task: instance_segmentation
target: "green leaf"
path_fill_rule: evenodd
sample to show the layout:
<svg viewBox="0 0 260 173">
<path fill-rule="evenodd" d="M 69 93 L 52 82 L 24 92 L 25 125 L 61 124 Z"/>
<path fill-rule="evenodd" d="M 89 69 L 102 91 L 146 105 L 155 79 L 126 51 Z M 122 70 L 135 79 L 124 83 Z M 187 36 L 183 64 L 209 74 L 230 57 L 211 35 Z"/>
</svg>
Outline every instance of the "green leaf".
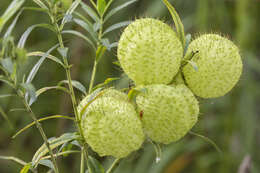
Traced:
<svg viewBox="0 0 260 173">
<path fill-rule="evenodd" d="M 79 81 L 73 80 L 72 81 L 72 85 L 77 89 L 84 93 L 86 96 L 86 87 L 85 89 L 84 85 L 82 85 Z M 63 84 L 69 84 L 69 81 L 68 80 L 64 80 L 60 82 L 59 82 L 58 86 L 62 85 Z"/>
<path fill-rule="evenodd" d="M 32 82 L 32 81 L 34 78 L 40 67 L 44 61 L 54 49 L 55 49 L 60 45 L 58 44 L 55 45 L 51 48 L 45 53 L 43 55 L 36 64 L 35 64 L 27 78 L 26 83 L 28 83 Z"/>
<path fill-rule="evenodd" d="M 69 20 L 68 21 L 68 16 L 72 16 L 72 14 L 81 2 L 81 0 L 75 0 L 67 11 L 62 21 L 61 28 L 62 31 L 64 24 L 68 22 Z"/>
<path fill-rule="evenodd" d="M 40 1 L 42 0 L 33 0 L 35 3 L 43 9 L 46 9 L 47 11 L 48 7 L 42 2 Z"/>
<path fill-rule="evenodd" d="M 109 12 L 107 14 L 104 19 L 104 21 L 105 23 L 108 19 L 121 10 L 138 1 L 139 0 L 131 0 L 129 1 L 128 1 L 125 3 L 113 9 Z"/>
<path fill-rule="evenodd" d="M 4 26 L 13 15 L 18 11 L 25 1 L 26 0 L 13 0 L 6 10 L 5 10 L 4 14 L 0 17 L 0 34 Z"/>
<path fill-rule="evenodd" d="M 65 67 L 62 61 L 60 60 L 56 57 L 52 55 L 48 54 L 46 58 L 47 58 L 63 66 L 64 67 Z M 26 57 L 27 55 L 27 57 L 34 56 L 38 56 L 42 57 L 45 56 L 46 53 L 38 51 L 34 52 L 27 53 Z"/>
<path fill-rule="evenodd" d="M 123 21 L 125 22 L 121 22 L 113 25 L 108 28 L 104 31 L 103 36 L 108 33 L 115 30 L 120 28 L 123 27 L 124 27 L 130 24 L 132 21 Z"/>
<path fill-rule="evenodd" d="M 75 133 L 66 133 L 61 136 L 57 138 L 52 138 L 48 140 L 50 144 L 50 147 L 52 150 L 60 146 L 65 143 L 76 139 L 80 137 Z M 43 156 L 44 156 L 49 152 L 47 147 L 44 143 L 36 152 L 34 156 L 33 155 L 32 164 L 34 167 L 35 165 L 37 166 L 39 161 L 40 161 Z"/>
<path fill-rule="evenodd" d="M 12 84 L 9 80 L 2 76 L 0 76 L 0 81 L 4 82 L 5 83 L 9 86 L 13 88 L 15 88 L 14 84 Z"/>
<path fill-rule="evenodd" d="M 184 27 L 182 22 L 178 14 L 175 9 L 168 1 L 169 0 L 163 0 L 164 3 L 168 9 L 170 13 L 175 24 L 176 29 L 177 33 L 177 34 L 179 38 L 182 43 L 183 48 L 185 48 L 185 36 Z"/>
<path fill-rule="evenodd" d="M 36 96 L 38 97 L 43 93 L 50 90 L 55 89 L 56 90 L 60 90 L 65 92 L 69 94 L 70 94 L 69 90 L 67 88 L 59 86 L 52 86 L 50 87 L 45 87 L 40 89 L 36 91 Z"/>
<path fill-rule="evenodd" d="M 82 8 L 95 22 L 99 22 L 100 20 L 98 16 L 94 10 L 86 4 L 83 2 L 80 3 L 80 4 Z"/>
<path fill-rule="evenodd" d="M 90 156 L 89 157 L 88 162 L 88 166 L 89 172 L 96 173 L 105 173 L 104 169 L 100 162 L 94 158 Z"/>
<path fill-rule="evenodd" d="M 80 19 L 75 18 L 74 21 L 74 22 L 86 30 L 91 36 L 95 41 L 98 41 L 96 32 L 94 31 L 93 26 L 93 25 L 84 21 Z"/>
<path fill-rule="evenodd" d="M 13 129 L 13 126 L 11 122 L 8 117 L 8 116 L 5 112 L 3 108 L 0 106 L 0 113 L 7 122 L 11 129 Z"/>
<path fill-rule="evenodd" d="M 187 34 L 186 37 L 186 44 L 184 50 L 184 57 L 188 49 L 189 45 L 191 41 L 191 34 Z"/>
<path fill-rule="evenodd" d="M 99 61 L 103 56 L 106 50 L 107 50 L 106 46 L 100 45 L 97 50 L 96 53 L 96 61 L 99 62 Z"/>
<path fill-rule="evenodd" d="M 119 78 L 107 78 L 103 83 L 96 85 L 93 89 L 93 91 L 97 89 L 105 86 L 116 80 L 121 79 Z"/>
<path fill-rule="evenodd" d="M 49 29 L 49 30 L 54 32 L 55 34 L 56 32 L 52 25 L 43 23 L 41 24 L 37 24 L 33 25 L 28 28 L 27 29 L 23 34 L 20 39 L 17 46 L 19 48 L 24 48 L 26 42 L 28 37 L 30 34 L 34 29 L 39 27 Z"/>
<path fill-rule="evenodd" d="M 97 0 L 97 9 L 100 15 L 101 16 L 102 16 L 106 7 L 106 1 L 104 0 Z"/>
<path fill-rule="evenodd" d="M 69 51 L 68 47 L 65 47 L 63 48 L 60 47 L 57 49 L 60 54 L 63 58 L 67 58 L 68 56 L 68 49 Z"/>
<path fill-rule="evenodd" d="M 4 39 L 5 39 L 11 35 L 12 31 L 16 24 L 19 18 L 22 13 L 23 10 L 21 10 L 16 16 L 15 18 L 11 24 L 8 28 L 6 32 L 5 31 Z"/>
<path fill-rule="evenodd" d="M 20 171 L 20 173 L 28 173 L 31 167 L 31 163 L 29 163 L 25 165 Z"/>
<path fill-rule="evenodd" d="M 51 161 L 47 159 L 43 159 L 45 160 L 41 160 L 37 163 L 43 165 L 50 168 L 50 169 L 54 170 L 55 169 L 53 164 L 52 161 Z"/>
<path fill-rule="evenodd" d="M 14 96 L 15 97 L 17 95 L 11 94 L 2 94 L 4 95 L 0 95 L 0 98 L 13 97 Z"/>
<path fill-rule="evenodd" d="M 24 166 L 28 164 L 24 161 L 18 158 L 11 156 L 0 156 L 0 159 L 4 160 L 8 160 L 13 161 L 19 164 Z"/>
<path fill-rule="evenodd" d="M 71 30 L 66 30 L 61 32 L 63 33 L 61 34 L 71 34 L 77 36 L 81 38 L 91 45 L 93 49 L 96 49 L 94 42 L 81 33 L 77 31 Z"/>
<path fill-rule="evenodd" d="M 196 62 L 188 60 L 186 61 L 193 67 L 195 71 L 198 71 L 198 67 Z"/>
<path fill-rule="evenodd" d="M 190 131 L 189 133 L 198 137 L 199 137 L 212 145 L 217 151 L 218 152 L 221 154 L 224 153 L 222 151 L 215 142 L 207 137 L 204 136 L 194 132 Z"/>
<path fill-rule="evenodd" d="M 30 100 L 29 101 L 29 105 L 33 104 L 37 99 L 36 92 L 36 90 L 32 83 L 25 83 L 21 84 L 22 86 L 26 91 L 26 93 L 28 93 Z"/>
<path fill-rule="evenodd" d="M 12 60 L 11 58 L 3 58 L 5 59 L 0 59 L 1 61 L 1 63 L 5 70 L 6 69 L 11 75 L 13 73 L 14 69 L 13 65 Z"/>
<path fill-rule="evenodd" d="M 63 119 L 74 120 L 74 118 L 66 116 L 60 115 L 52 115 L 54 116 L 49 116 L 36 120 L 39 122 L 51 119 Z M 35 126 L 35 122 L 33 122 L 27 125 L 23 128 L 21 129 L 16 133 L 12 136 L 13 139 L 17 137 L 18 135 L 22 133 L 26 130 L 33 126 L 34 124 Z"/>
</svg>

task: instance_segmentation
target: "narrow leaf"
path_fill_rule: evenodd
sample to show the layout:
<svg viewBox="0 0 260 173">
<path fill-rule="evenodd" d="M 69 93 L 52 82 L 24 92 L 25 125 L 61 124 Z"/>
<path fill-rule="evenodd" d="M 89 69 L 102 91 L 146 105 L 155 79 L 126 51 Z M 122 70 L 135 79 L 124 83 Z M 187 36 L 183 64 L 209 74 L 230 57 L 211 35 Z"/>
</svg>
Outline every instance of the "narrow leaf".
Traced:
<svg viewBox="0 0 260 173">
<path fill-rule="evenodd" d="M 36 96 L 38 97 L 43 93 L 50 90 L 55 89 L 56 90 L 60 90 L 65 92 L 69 94 L 70 93 L 68 89 L 64 87 L 58 86 L 52 86 L 50 87 L 45 87 L 40 89 L 36 91 Z"/>
<path fill-rule="evenodd" d="M 50 169 L 54 170 L 54 166 L 52 162 L 53 161 L 51 161 L 47 159 L 43 159 L 45 160 L 41 160 L 37 163 L 43 165 L 50 168 Z"/>
<path fill-rule="evenodd" d="M 75 133 L 66 133 L 61 136 L 57 138 L 55 138 L 49 139 L 50 147 L 52 150 L 58 147 L 67 142 L 77 139 L 79 136 Z M 38 163 L 43 156 L 44 156 L 49 152 L 47 147 L 44 143 L 36 152 L 34 156 L 33 155 L 32 164 L 33 166 L 38 164 Z"/>
<path fill-rule="evenodd" d="M 93 49 L 96 49 L 95 46 L 94 42 L 81 33 L 77 31 L 71 30 L 66 30 L 61 32 L 63 33 L 61 34 L 71 34 L 77 36 L 81 38 L 91 45 Z"/>
<path fill-rule="evenodd" d="M 18 158 L 11 156 L 0 156 L 0 159 L 4 160 L 8 160 L 13 161 L 19 164 L 24 166 L 28 164 L 24 161 Z"/>
<path fill-rule="evenodd" d="M 83 2 L 80 3 L 80 4 L 82 8 L 95 22 L 99 22 L 100 19 L 99 18 L 95 11 L 93 9 Z"/>
<path fill-rule="evenodd" d="M 188 63 L 193 67 L 195 71 L 198 71 L 198 67 L 197 63 L 193 61 L 187 60 Z"/>
<path fill-rule="evenodd" d="M 95 41 L 98 41 L 96 32 L 94 30 L 92 25 L 91 24 L 84 21 L 80 19 L 75 18 L 74 21 L 74 22 L 80 26 L 88 32 Z"/>
<path fill-rule="evenodd" d="M 109 12 L 107 14 L 104 19 L 104 21 L 105 23 L 108 19 L 121 10 L 138 1 L 139 0 L 131 0 L 129 1 L 128 1 L 125 3 L 113 9 Z"/>
<path fill-rule="evenodd" d="M 13 97 L 14 96 L 15 97 L 17 95 L 11 94 L 2 94 L 4 95 L 0 95 L 0 98 Z"/>
<path fill-rule="evenodd" d="M 32 83 L 25 83 L 21 84 L 24 89 L 25 87 L 26 93 L 28 93 L 30 98 L 29 105 L 30 105 L 36 101 L 37 100 L 36 91 L 36 90 Z"/>
<path fill-rule="evenodd" d="M 95 90 L 97 89 L 105 86 L 116 80 L 120 79 L 121 78 L 108 78 L 102 83 L 97 85 L 92 89 Z"/>
<path fill-rule="evenodd" d="M 96 53 L 96 61 L 99 62 L 99 61 L 103 56 L 107 48 L 105 46 L 101 45 L 100 45 L 97 50 Z"/>
<path fill-rule="evenodd" d="M 75 0 L 67 11 L 62 21 L 62 25 L 63 27 L 65 23 L 69 21 L 67 17 L 68 16 L 72 16 L 72 14 L 81 2 L 81 0 Z M 61 30 L 63 28 L 62 26 Z"/>
<path fill-rule="evenodd" d="M 164 3 L 168 9 L 170 13 L 175 24 L 176 30 L 179 38 L 182 43 L 183 48 L 185 48 L 185 38 L 184 27 L 182 22 L 178 14 L 175 9 L 168 1 L 169 0 L 163 0 Z"/>
<path fill-rule="evenodd" d="M 13 66 L 12 59 L 10 58 L 3 58 L 5 59 L 0 59 L 1 61 L 1 63 L 4 68 L 5 69 L 11 74 L 12 74 L 14 69 Z"/>
<path fill-rule="evenodd" d="M 123 27 L 124 27 L 130 24 L 132 21 L 123 21 L 125 22 L 121 22 L 113 25 L 106 29 L 103 34 L 104 35 L 110 32 L 120 28 Z"/>
<path fill-rule="evenodd" d="M 43 9 L 48 9 L 48 7 L 42 2 L 40 1 L 42 0 L 33 0 L 37 5 Z"/>
<path fill-rule="evenodd" d="M 54 27 L 48 24 L 42 23 L 44 24 L 37 24 L 33 25 L 28 28 L 27 29 L 23 34 L 20 39 L 17 46 L 19 48 L 24 48 L 26 42 L 28 37 L 32 31 L 36 28 L 40 27 L 48 29 L 51 31 L 55 32 L 54 33 L 56 32 L 54 28 L 52 28 Z"/>
<path fill-rule="evenodd" d="M 37 121 L 39 122 L 51 119 L 63 119 L 74 120 L 74 118 L 66 116 L 60 115 L 55 115 L 51 116 L 48 116 L 44 118 L 38 119 Z M 33 122 L 29 124 L 28 125 L 21 129 L 11 137 L 14 139 L 15 138 L 20 134 L 34 125 L 35 125 L 35 122 Z"/>
<path fill-rule="evenodd" d="M 11 35 L 12 31 L 16 24 L 19 18 L 22 13 L 22 9 L 16 16 L 11 25 L 10 25 L 5 33 L 4 38 L 5 39 Z"/>
<path fill-rule="evenodd" d="M 28 77 L 27 78 L 26 83 L 28 83 L 32 82 L 32 81 L 34 78 L 40 67 L 44 61 L 54 49 L 55 49 L 60 45 L 58 44 L 55 45 L 46 52 L 39 60 L 35 65 L 31 71 Z"/>
<path fill-rule="evenodd" d="M 20 173 L 28 173 L 31 167 L 31 163 L 27 164 L 20 170 Z"/>
<path fill-rule="evenodd" d="M 97 9 L 100 15 L 101 16 L 102 16 L 106 7 L 106 1 L 104 0 L 97 0 Z"/>
<path fill-rule="evenodd" d="M 63 66 L 64 68 L 64 66 L 63 62 L 56 57 L 52 55 L 48 54 L 46 58 L 47 58 Z M 27 53 L 26 57 L 27 55 L 27 57 L 34 56 L 38 56 L 42 57 L 45 56 L 46 53 L 38 51 L 37 52 L 33 52 Z"/>
<path fill-rule="evenodd" d="M 63 58 L 67 58 L 68 56 L 68 49 L 69 51 L 68 47 L 65 47 L 63 48 L 60 47 L 57 49 L 60 54 Z"/>
<path fill-rule="evenodd" d="M 78 81 L 72 80 L 72 85 L 76 88 L 82 92 L 86 95 L 86 88 L 83 86 L 85 85 L 83 85 Z M 68 84 L 69 83 L 68 80 L 64 80 L 58 83 L 60 84 L 57 85 L 61 85 L 65 83 Z"/>
<path fill-rule="evenodd" d="M 25 1 L 26 0 L 13 0 L 4 13 L 0 18 L 0 34 L 4 26 L 13 15 L 18 11 Z"/>
<path fill-rule="evenodd" d="M 186 44 L 184 50 L 184 57 L 188 49 L 189 45 L 191 41 L 191 34 L 187 34 L 186 37 Z"/>
</svg>

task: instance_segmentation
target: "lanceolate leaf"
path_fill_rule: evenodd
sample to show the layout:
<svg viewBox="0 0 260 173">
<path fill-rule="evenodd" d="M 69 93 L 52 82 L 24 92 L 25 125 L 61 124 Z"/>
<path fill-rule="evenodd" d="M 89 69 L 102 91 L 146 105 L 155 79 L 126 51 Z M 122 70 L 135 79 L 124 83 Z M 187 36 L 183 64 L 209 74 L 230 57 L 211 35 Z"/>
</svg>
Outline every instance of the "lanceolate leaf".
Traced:
<svg viewBox="0 0 260 173">
<path fill-rule="evenodd" d="M 64 68 L 64 65 L 62 61 L 56 57 L 52 55 L 48 54 L 46 58 L 47 58 L 63 66 Z M 27 57 L 34 56 L 40 56 L 41 57 L 45 55 L 46 53 L 38 51 L 37 52 L 33 52 L 27 53 L 26 57 L 27 55 Z"/>
<path fill-rule="evenodd" d="M 63 91 L 69 94 L 70 93 L 68 89 L 64 87 L 58 86 L 52 86 L 50 87 L 45 87 L 40 89 L 36 92 L 36 96 L 38 97 L 43 93 L 50 90 L 54 89 Z"/>
<path fill-rule="evenodd" d="M 61 32 L 63 33 L 61 34 L 71 34 L 77 36 L 81 38 L 91 45 L 94 50 L 95 48 L 94 42 L 87 37 L 81 33 L 77 31 L 71 30 L 66 30 Z"/>
<path fill-rule="evenodd" d="M 31 163 L 27 164 L 20 170 L 20 173 L 28 173 L 31 167 Z"/>
<path fill-rule="evenodd" d="M 12 32 L 12 31 L 16 24 L 19 18 L 22 13 L 22 9 L 16 16 L 12 23 L 8 28 L 6 32 L 5 31 L 4 39 L 10 36 Z"/>
<path fill-rule="evenodd" d="M 184 27 L 180 18 L 174 7 L 167 1 L 169 0 L 163 0 L 164 3 L 168 9 L 172 17 L 175 24 L 176 29 L 178 36 L 182 43 L 184 49 L 185 47 L 185 38 Z"/>
<path fill-rule="evenodd" d="M 99 41 L 97 39 L 97 35 L 94 30 L 92 24 L 86 22 L 80 19 L 75 18 L 74 21 L 75 23 L 79 25 L 87 31 L 92 37 L 95 41 Z"/>
<path fill-rule="evenodd" d="M 45 160 L 41 160 L 37 163 L 43 165 L 50 168 L 50 169 L 54 170 L 54 166 L 52 162 L 53 161 L 51 161 L 47 159 L 43 159 Z"/>
<path fill-rule="evenodd" d="M 75 133 L 66 133 L 61 136 L 57 138 L 53 138 L 49 139 L 50 147 L 52 150 L 58 147 L 67 142 L 77 139 L 79 136 Z M 33 155 L 32 164 L 33 166 L 37 165 L 41 158 L 47 154 L 48 153 L 48 149 L 46 145 L 44 143 L 36 152 L 34 156 Z"/>
<path fill-rule="evenodd" d="M 124 27 L 130 24 L 132 21 L 123 21 L 125 22 L 121 22 L 113 25 L 106 29 L 103 34 L 104 35 L 110 32 L 120 28 L 123 27 Z"/>
<path fill-rule="evenodd" d="M 30 97 L 29 104 L 30 105 L 35 102 L 37 98 L 36 93 L 35 87 L 31 84 L 33 83 L 25 83 L 21 85 L 26 89 L 26 93 L 28 93 Z"/>
<path fill-rule="evenodd" d="M 0 159 L 4 160 L 8 160 L 13 161 L 19 164 L 24 166 L 28 164 L 27 163 L 20 159 L 12 156 L 0 156 Z"/>
<path fill-rule="evenodd" d="M 11 74 L 12 74 L 14 69 L 13 66 L 12 59 L 10 58 L 3 58 L 5 59 L 0 59 L 2 61 L 0 61 L 2 65 L 4 68 L 5 69 Z"/>
<path fill-rule="evenodd" d="M 31 26 L 24 32 L 19 41 L 17 47 L 20 48 L 24 48 L 26 42 L 28 37 L 32 31 L 36 28 L 40 27 L 48 29 L 54 32 L 54 33 L 56 32 L 54 28 L 52 28 L 54 27 L 48 24 L 42 23 L 44 24 L 36 24 Z"/>
<path fill-rule="evenodd" d="M 99 22 L 99 18 L 95 11 L 93 9 L 83 2 L 80 3 L 80 4 L 82 8 L 95 22 Z"/>
<path fill-rule="evenodd" d="M 97 89 L 105 86 L 116 80 L 121 79 L 119 78 L 108 78 L 104 81 L 106 82 L 104 82 L 100 84 L 99 84 L 92 89 L 95 90 Z"/>
<path fill-rule="evenodd" d="M 131 0 L 129 1 L 128 1 L 125 3 L 113 9 L 109 12 L 107 14 L 105 17 L 104 21 L 105 23 L 108 19 L 121 10 L 127 7 L 133 3 L 139 0 Z"/>
<path fill-rule="evenodd" d="M 97 9 L 100 15 L 101 16 L 102 16 L 106 7 L 106 1 L 104 0 L 97 0 Z"/>
<path fill-rule="evenodd" d="M 32 81 L 34 78 L 40 67 L 44 61 L 54 49 L 55 49 L 60 45 L 58 44 L 55 45 L 46 52 L 39 60 L 35 65 L 31 71 L 28 77 L 27 78 L 26 83 L 28 83 L 32 82 Z"/>
<path fill-rule="evenodd" d="M 0 34 L 2 30 L 7 21 L 18 11 L 25 1 L 26 0 L 13 0 L 11 4 L 8 7 L 4 13 L 0 18 Z"/>
<path fill-rule="evenodd" d="M 83 86 L 85 85 L 83 85 L 78 81 L 72 80 L 72 85 L 79 90 L 85 94 L 86 94 L 86 88 Z M 59 84 L 59 86 L 65 83 L 68 84 L 69 83 L 68 80 L 64 80 L 60 82 L 59 82 L 58 86 Z"/>
<path fill-rule="evenodd" d="M 60 115 L 55 115 L 51 116 L 48 116 L 44 118 L 38 119 L 37 121 L 39 122 L 51 119 L 63 119 L 74 120 L 74 118 L 66 116 Z M 26 130 L 36 124 L 34 123 L 36 122 L 33 122 L 29 124 L 28 125 L 21 129 L 11 137 L 14 139 L 15 138 L 20 134 Z"/>
<path fill-rule="evenodd" d="M 48 7 L 42 2 L 40 1 L 42 0 L 33 0 L 37 5 L 43 9 L 48 9 Z"/>
<path fill-rule="evenodd" d="M 81 2 L 81 0 L 75 0 L 68 10 L 67 11 L 62 21 L 62 26 L 67 22 L 66 17 L 66 16 L 71 15 L 72 15 L 72 14 Z"/>
</svg>

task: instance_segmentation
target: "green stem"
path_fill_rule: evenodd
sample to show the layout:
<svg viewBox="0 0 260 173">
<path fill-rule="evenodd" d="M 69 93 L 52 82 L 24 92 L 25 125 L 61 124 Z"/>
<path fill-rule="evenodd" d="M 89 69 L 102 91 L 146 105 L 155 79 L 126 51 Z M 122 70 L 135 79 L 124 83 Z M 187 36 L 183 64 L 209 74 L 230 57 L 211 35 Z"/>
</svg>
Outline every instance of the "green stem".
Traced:
<svg viewBox="0 0 260 173">
<path fill-rule="evenodd" d="M 96 72 L 97 64 L 97 60 L 95 59 L 93 68 L 92 73 L 90 84 L 89 89 L 89 94 L 90 94 L 94 84 Z"/>
<path fill-rule="evenodd" d="M 84 168 L 85 170 L 84 165 L 85 161 L 84 156 L 85 158 L 84 153 L 84 148 L 83 146 L 81 153 L 81 160 L 80 173 L 84 173 Z"/>
<path fill-rule="evenodd" d="M 80 118 L 79 114 L 77 110 L 77 104 L 75 95 L 72 83 L 72 80 L 69 65 L 67 58 L 68 57 L 63 57 L 63 60 L 66 67 L 65 69 L 66 73 L 66 75 L 68 82 L 69 89 L 72 102 L 73 109 L 75 116 L 76 121 L 75 122 L 78 129 L 80 135 L 82 139 L 84 139 L 83 130 L 81 127 Z M 61 48 L 64 48 L 64 46 L 62 37 L 61 32 L 57 23 L 55 23 L 55 24 L 57 31 L 58 40 Z M 88 155 L 87 152 L 85 145 L 85 143 L 83 144 L 84 150 L 84 155 L 87 156 Z M 86 161 L 88 159 L 86 156 Z"/>
<path fill-rule="evenodd" d="M 41 124 L 39 122 L 36 117 L 36 116 L 29 105 L 25 99 L 23 94 L 22 93 L 22 92 L 17 91 L 17 95 L 21 98 L 26 109 L 29 113 L 29 114 L 35 123 L 37 128 L 39 131 L 44 141 L 44 142 L 48 149 L 51 157 L 52 163 L 53 161 L 54 169 L 55 173 L 59 173 L 59 171 L 56 160 L 54 156 L 54 154 L 51 148 L 50 149 L 50 145 L 47 138 L 46 134 L 45 134 Z"/>
<path fill-rule="evenodd" d="M 119 166 L 120 160 L 121 159 L 116 159 L 111 166 L 107 171 L 106 173 L 113 173 L 115 169 Z"/>
</svg>

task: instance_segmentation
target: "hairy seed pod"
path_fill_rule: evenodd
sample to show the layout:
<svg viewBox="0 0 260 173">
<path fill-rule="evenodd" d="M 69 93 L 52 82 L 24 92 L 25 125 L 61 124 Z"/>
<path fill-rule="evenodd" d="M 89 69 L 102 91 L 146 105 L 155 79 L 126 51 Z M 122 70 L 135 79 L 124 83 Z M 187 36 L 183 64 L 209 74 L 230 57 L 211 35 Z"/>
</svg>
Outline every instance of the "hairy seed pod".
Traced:
<svg viewBox="0 0 260 173">
<path fill-rule="evenodd" d="M 118 47 L 118 58 L 122 67 L 124 71 L 137 85 L 158 84 L 168 84 L 178 72 L 180 66 L 180 62 L 183 55 L 183 50 L 182 45 L 176 34 L 171 27 L 164 23 L 159 20 L 148 18 L 139 19 L 130 24 L 124 31 L 120 39 Z"/>
<path fill-rule="evenodd" d="M 85 110 L 81 111 L 87 103 L 88 98 L 83 100 L 78 107 L 78 111 L 81 112 L 81 126 L 83 130 L 84 138 L 91 148 L 101 156 L 113 156 L 117 158 L 121 158 L 125 157 L 132 152 L 139 149 L 144 141 L 144 136 L 140 119 L 139 119 L 137 114 L 133 105 L 126 100 L 127 95 L 113 89 L 108 89 L 103 95 L 93 101 Z"/>
<path fill-rule="evenodd" d="M 139 94 L 136 98 L 137 105 L 139 111 L 142 111 L 142 122 L 144 130 L 148 137 L 150 137 L 153 141 L 166 144 L 176 141 L 183 137 L 194 125 L 197 121 L 199 112 L 199 107 L 198 102 L 191 91 L 184 85 L 182 84 L 174 86 L 169 86 L 161 84 L 151 85 L 145 86 L 146 92 Z"/>
<path fill-rule="evenodd" d="M 186 82 L 195 95 L 199 96 L 203 98 L 213 98 L 222 96 L 229 92 L 235 85 L 238 81 L 241 75 L 243 66 L 239 50 L 231 41 L 225 38 L 215 34 L 206 34 L 199 37 L 190 43 L 187 53 L 188 56 L 192 52 L 198 52 L 191 60 L 197 64 L 198 70 L 196 71 L 189 63 L 183 68 L 183 72 Z"/>
</svg>

